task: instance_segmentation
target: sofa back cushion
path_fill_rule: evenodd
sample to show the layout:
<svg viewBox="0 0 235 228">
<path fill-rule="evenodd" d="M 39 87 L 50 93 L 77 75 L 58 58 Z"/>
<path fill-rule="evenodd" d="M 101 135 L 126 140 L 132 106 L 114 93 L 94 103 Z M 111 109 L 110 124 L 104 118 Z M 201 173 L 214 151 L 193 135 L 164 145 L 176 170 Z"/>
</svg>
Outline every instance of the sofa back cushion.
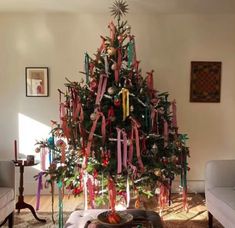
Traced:
<svg viewBox="0 0 235 228">
<path fill-rule="evenodd" d="M 206 189 L 209 189 L 215 187 L 235 187 L 235 160 L 213 160 L 208 162 L 207 162 L 206 166 L 205 185 Z"/>
</svg>

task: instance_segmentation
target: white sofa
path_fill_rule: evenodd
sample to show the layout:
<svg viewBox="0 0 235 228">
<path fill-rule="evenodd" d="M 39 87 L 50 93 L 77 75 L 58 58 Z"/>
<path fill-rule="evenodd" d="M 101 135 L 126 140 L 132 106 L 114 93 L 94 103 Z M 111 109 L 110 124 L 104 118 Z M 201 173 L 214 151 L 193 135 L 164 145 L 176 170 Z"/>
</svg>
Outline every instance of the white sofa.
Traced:
<svg viewBox="0 0 235 228">
<path fill-rule="evenodd" d="M 215 160 L 207 162 L 206 166 L 205 187 L 206 207 L 207 205 L 209 220 L 209 228 L 213 227 L 213 216 L 226 228 L 235 228 L 235 160 Z"/>
<path fill-rule="evenodd" d="M 13 227 L 13 218 L 15 206 L 15 170 L 14 163 L 9 161 L 0 161 L 0 226 L 1 226 L 7 222 L 8 219 L 8 226 L 9 228 Z"/>
</svg>

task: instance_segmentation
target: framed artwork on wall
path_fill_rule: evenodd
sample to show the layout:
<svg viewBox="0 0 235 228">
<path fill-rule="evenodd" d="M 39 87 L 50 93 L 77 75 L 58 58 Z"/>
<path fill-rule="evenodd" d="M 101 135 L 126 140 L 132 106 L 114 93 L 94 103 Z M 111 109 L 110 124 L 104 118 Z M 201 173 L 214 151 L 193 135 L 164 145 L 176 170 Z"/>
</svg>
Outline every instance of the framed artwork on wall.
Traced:
<svg viewBox="0 0 235 228">
<path fill-rule="evenodd" d="M 48 71 L 49 73 L 48 67 L 27 67 L 25 68 L 26 86 L 26 96 L 29 97 L 48 97 L 49 95 L 49 78 Z"/>
<path fill-rule="evenodd" d="M 192 61 L 191 64 L 191 72 L 190 93 L 190 102 L 214 102 L 212 103 L 220 102 L 221 78 L 221 70 L 222 64 L 221 62 L 197 61 Z"/>
</svg>

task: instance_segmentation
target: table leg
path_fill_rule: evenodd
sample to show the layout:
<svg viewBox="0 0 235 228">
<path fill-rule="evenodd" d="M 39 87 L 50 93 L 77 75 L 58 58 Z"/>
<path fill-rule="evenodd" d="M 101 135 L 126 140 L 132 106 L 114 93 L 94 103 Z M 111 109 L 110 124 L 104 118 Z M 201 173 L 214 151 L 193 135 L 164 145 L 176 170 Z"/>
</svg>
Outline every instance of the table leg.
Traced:
<svg viewBox="0 0 235 228">
<path fill-rule="evenodd" d="M 24 209 L 28 208 L 32 213 L 36 220 L 37 220 L 43 223 L 46 223 L 46 220 L 44 219 L 40 219 L 37 215 L 34 208 L 31 205 L 24 202 L 17 202 L 16 205 L 16 210 L 17 208 L 19 212 L 20 209 Z"/>
<path fill-rule="evenodd" d="M 20 209 L 24 209 L 26 208 L 30 209 L 30 210 L 35 218 L 36 219 L 41 222 L 44 223 L 47 221 L 44 219 L 42 219 L 38 218 L 37 213 L 36 215 L 35 209 L 31 205 L 24 202 L 24 198 L 23 193 L 24 189 L 23 184 L 23 177 L 24 169 L 24 165 L 20 165 L 20 182 L 19 191 L 18 202 L 16 204 L 16 208 L 18 211 L 18 213 L 20 213 Z"/>
</svg>

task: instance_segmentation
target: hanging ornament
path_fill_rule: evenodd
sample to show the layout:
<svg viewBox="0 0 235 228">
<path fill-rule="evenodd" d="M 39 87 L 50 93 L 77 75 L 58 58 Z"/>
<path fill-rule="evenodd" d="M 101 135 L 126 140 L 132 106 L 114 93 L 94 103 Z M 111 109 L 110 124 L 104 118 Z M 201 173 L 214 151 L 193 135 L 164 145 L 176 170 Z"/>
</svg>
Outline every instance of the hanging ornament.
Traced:
<svg viewBox="0 0 235 228">
<path fill-rule="evenodd" d="M 105 43 L 106 46 L 109 46 L 110 45 L 110 41 L 108 40 L 106 40 Z"/>
<path fill-rule="evenodd" d="M 153 145 L 151 150 L 154 156 L 156 156 L 156 155 L 158 152 L 158 148 L 156 144 L 154 142 L 154 145 Z"/>
<path fill-rule="evenodd" d="M 115 92 L 115 88 L 113 87 L 109 87 L 107 91 L 109 95 L 113 95 Z"/>
<path fill-rule="evenodd" d="M 95 91 L 97 87 L 97 82 L 94 78 L 90 83 L 90 87 L 92 91 Z"/>
<path fill-rule="evenodd" d="M 115 115 L 114 117 L 113 115 L 110 119 L 111 122 L 114 122 L 116 119 Z"/>
<path fill-rule="evenodd" d="M 135 202 L 135 208 L 138 209 L 140 208 L 140 202 L 141 204 L 140 199 L 140 197 L 138 196 Z"/>
<path fill-rule="evenodd" d="M 112 56 L 116 54 L 116 49 L 113 47 L 109 47 L 107 51 L 109 56 Z"/>
<path fill-rule="evenodd" d="M 130 34 L 131 32 L 131 27 L 132 26 L 128 25 L 127 24 L 126 29 L 127 34 Z"/>
<path fill-rule="evenodd" d="M 93 121 L 97 120 L 96 119 L 96 113 L 92 113 L 90 116 L 90 119 Z"/>
<path fill-rule="evenodd" d="M 154 172 L 155 175 L 159 177 L 162 175 L 162 174 L 160 169 L 156 169 Z"/>
<path fill-rule="evenodd" d="M 133 112 L 134 110 L 134 106 L 132 104 L 130 107 L 130 111 Z"/>
<path fill-rule="evenodd" d="M 121 103 L 120 100 L 119 96 L 118 95 L 114 97 L 114 105 L 117 107 L 119 107 Z"/>
<path fill-rule="evenodd" d="M 61 147 L 66 146 L 66 143 L 61 139 L 60 139 L 56 141 L 56 145 L 57 147 Z"/>
<path fill-rule="evenodd" d="M 111 67 L 112 70 L 116 70 L 117 68 L 117 64 L 118 63 L 114 62 Z"/>
<path fill-rule="evenodd" d="M 35 148 L 35 152 L 38 153 L 41 151 L 40 147 L 36 147 L 38 148 Z"/>
<path fill-rule="evenodd" d="M 116 38 L 120 41 L 118 42 L 122 42 L 123 41 L 123 37 L 124 36 L 120 35 Z"/>
</svg>

